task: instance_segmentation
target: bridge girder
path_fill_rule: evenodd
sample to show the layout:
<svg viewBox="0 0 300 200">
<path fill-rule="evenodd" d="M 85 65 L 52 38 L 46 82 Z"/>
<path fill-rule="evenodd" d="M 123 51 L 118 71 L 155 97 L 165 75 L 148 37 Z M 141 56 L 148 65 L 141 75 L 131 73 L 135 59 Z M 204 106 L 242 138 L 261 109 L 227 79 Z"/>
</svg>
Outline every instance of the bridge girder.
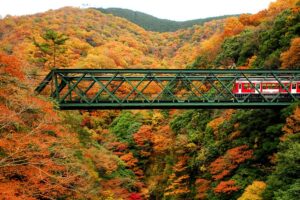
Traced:
<svg viewBox="0 0 300 200">
<path fill-rule="evenodd" d="M 255 108 L 282 107 L 299 100 L 300 95 L 290 92 L 287 83 L 292 83 L 300 80 L 300 70 L 182 70 L 164 69 L 158 70 L 144 69 L 129 69 L 125 70 L 105 69 L 53 69 L 36 89 L 36 93 L 46 92 L 57 101 L 60 109 L 145 109 L 186 108 Z M 274 81 L 286 92 L 280 92 L 271 95 L 263 92 L 260 88 L 255 87 L 255 80 L 268 81 Z M 237 94 L 233 92 L 234 83 L 240 80 L 246 81 L 256 94 Z M 44 89 L 50 85 L 50 81 L 54 84 L 54 89 L 49 91 Z"/>
</svg>

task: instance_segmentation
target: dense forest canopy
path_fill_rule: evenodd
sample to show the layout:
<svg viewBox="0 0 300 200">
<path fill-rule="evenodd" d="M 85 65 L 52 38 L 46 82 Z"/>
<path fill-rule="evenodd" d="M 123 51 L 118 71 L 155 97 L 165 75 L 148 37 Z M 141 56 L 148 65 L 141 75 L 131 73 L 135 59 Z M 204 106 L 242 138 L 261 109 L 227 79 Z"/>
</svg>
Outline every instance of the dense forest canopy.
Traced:
<svg viewBox="0 0 300 200">
<path fill-rule="evenodd" d="M 269 8 L 252 15 L 246 14 L 213 20 L 184 29 L 166 33 L 151 32 L 125 19 L 93 9 L 81 9 L 69 7 L 38 14 L 18 17 L 8 16 L 0 21 L 0 198 L 5 199 L 106 199 L 135 200 L 148 199 L 183 200 L 192 199 L 227 200 L 236 199 L 296 200 L 300 193 L 299 164 L 300 154 L 300 108 L 298 102 L 282 110 L 232 110 L 156 110 L 122 111 L 115 110 L 99 111 L 58 111 L 55 103 L 41 95 L 34 94 L 34 88 L 52 68 L 105 68 L 126 69 L 131 68 L 226 69 L 230 68 L 243 69 L 299 69 L 300 63 L 300 0 L 278 0 L 270 4 Z"/>
<path fill-rule="evenodd" d="M 172 32 L 176 31 L 180 29 L 185 29 L 191 27 L 195 25 L 202 25 L 206 22 L 212 21 L 214 20 L 228 18 L 228 17 L 239 16 L 237 15 L 229 15 L 213 17 L 184 21 L 175 21 L 164 19 L 157 18 L 148 14 L 147 14 L 140 12 L 127 9 L 115 8 L 95 8 L 98 10 L 104 13 L 108 14 L 112 14 L 115 16 L 121 17 L 126 19 L 138 25 L 146 30 L 150 31 L 163 32 Z"/>
</svg>

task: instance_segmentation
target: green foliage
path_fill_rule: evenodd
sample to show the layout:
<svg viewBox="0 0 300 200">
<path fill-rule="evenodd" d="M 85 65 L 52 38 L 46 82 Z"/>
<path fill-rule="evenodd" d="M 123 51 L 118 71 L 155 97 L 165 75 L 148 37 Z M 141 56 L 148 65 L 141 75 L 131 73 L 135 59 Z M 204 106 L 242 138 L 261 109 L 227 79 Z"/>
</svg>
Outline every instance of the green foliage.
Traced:
<svg viewBox="0 0 300 200">
<path fill-rule="evenodd" d="M 279 151 L 277 155 L 277 162 L 276 169 L 268 179 L 267 182 L 267 187 L 263 195 L 265 199 L 289 199 L 294 200 L 298 199 L 300 193 L 299 180 L 300 164 L 299 166 L 300 158 L 300 133 L 297 133 L 288 137 L 288 139 L 279 145 Z"/>
<path fill-rule="evenodd" d="M 221 47 L 222 49 L 221 53 L 216 57 L 215 64 L 218 65 L 230 65 L 234 63 L 239 66 L 244 65 L 245 65 L 247 59 L 251 57 L 256 54 L 259 44 L 257 38 L 257 33 L 254 31 L 250 30 L 246 30 L 240 34 L 227 39 L 224 41 Z"/>
<path fill-rule="evenodd" d="M 290 10 L 285 10 L 281 14 L 277 16 L 274 22 L 269 30 L 264 30 L 259 33 L 259 38 L 260 42 L 257 61 L 256 59 L 255 65 L 260 68 L 266 68 L 275 69 L 279 67 L 280 63 L 279 58 L 282 51 L 286 50 L 289 46 L 292 38 L 299 36 L 300 28 L 299 22 L 300 18 L 300 12 L 294 12 Z"/>
<path fill-rule="evenodd" d="M 206 125 L 211 119 L 211 112 L 208 110 L 189 110 L 180 115 L 176 116 L 171 122 L 170 125 L 173 131 L 177 134 L 181 134 L 188 133 L 190 137 L 193 133 L 191 132 L 198 131 L 204 131 L 206 127 Z"/>
<path fill-rule="evenodd" d="M 150 15 L 141 12 L 118 8 L 109 8 L 105 9 L 101 8 L 96 9 L 104 13 L 111 14 L 124 18 L 142 27 L 146 30 L 160 32 L 172 32 L 177 30 L 186 28 L 191 27 L 194 25 L 202 25 L 206 22 L 214 20 L 221 19 L 233 16 L 238 16 L 236 15 L 227 15 L 215 17 L 185 21 L 181 22 L 163 19 L 160 19 Z"/>
<path fill-rule="evenodd" d="M 248 166 L 247 163 L 242 165 L 236 170 L 236 171 L 234 175 L 232 177 L 236 182 L 236 183 L 239 187 L 243 189 L 245 188 L 255 180 L 257 180 L 261 179 L 266 176 L 266 173 L 262 169 L 255 167 Z"/>
<path fill-rule="evenodd" d="M 287 50 L 290 45 L 292 39 L 299 36 L 300 31 L 300 27 L 299 23 L 300 19 L 300 15 L 299 12 L 294 12 L 290 9 L 284 11 L 275 18 L 274 22 L 265 22 L 261 28 L 252 30 L 247 30 L 237 35 L 230 38 L 225 39 L 222 45 L 222 50 L 217 57 L 213 63 L 217 66 L 223 65 L 228 66 L 234 63 L 239 66 L 247 64 L 247 60 L 253 56 L 257 56 L 256 60 L 251 67 L 260 68 L 274 69 L 278 69 L 281 64 L 280 59 L 280 55 L 283 51 Z M 198 59 L 194 63 L 199 62 Z"/>
<path fill-rule="evenodd" d="M 103 177 L 107 179 L 111 179 L 119 177 L 126 178 L 135 179 L 135 175 L 132 170 L 127 169 L 123 166 L 119 166 L 119 168 L 115 171 L 112 173 L 107 175 L 106 173 Z"/>
<path fill-rule="evenodd" d="M 140 127 L 142 124 L 139 116 L 137 115 L 132 114 L 131 112 L 125 111 L 124 111 L 116 118 L 114 120 L 110 126 L 110 128 L 111 132 L 115 134 L 120 141 L 129 143 L 129 144 L 133 143 L 132 134 L 138 131 Z"/>
<path fill-rule="evenodd" d="M 162 109 L 164 110 L 160 110 L 161 115 L 162 114 L 165 119 L 169 119 L 170 115 L 170 110 L 168 109 Z"/>
<path fill-rule="evenodd" d="M 300 102 L 298 101 L 294 103 L 293 103 L 289 106 L 281 110 L 281 117 L 283 120 L 290 116 L 291 115 L 292 115 L 297 106 L 300 106 Z"/>
<path fill-rule="evenodd" d="M 51 130 L 44 130 L 42 133 L 55 137 L 57 137 L 57 135 L 55 131 Z"/>
<path fill-rule="evenodd" d="M 70 130 L 75 132 L 78 134 L 78 138 L 81 143 L 84 147 L 88 147 L 92 145 L 97 146 L 97 142 L 91 139 L 91 134 L 88 129 L 89 128 L 83 127 L 81 126 L 83 118 L 82 115 L 79 114 L 79 112 L 73 111 L 67 111 L 61 114 L 63 120 L 63 124 L 65 124 Z"/>
<path fill-rule="evenodd" d="M 77 130 L 78 136 L 78 138 L 81 143 L 82 145 L 83 143 L 83 146 L 87 147 L 91 145 L 93 145 L 91 144 L 95 142 L 91 139 L 91 134 L 88 130 L 87 128 L 81 128 Z"/>
<path fill-rule="evenodd" d="M 272 124 L 276 124 L 276 122 L 279 122 L 278 116 L 279 118 L 278 112 L 275 111 L 277 110 L 265 109 L 258 109 L 256 110 L 240 110 L 234 115 L 232 119 L 234 123 L 240 123 L 239 130 L 243 131 L 242 132 L 242 136 L 250 137 L 253 135 L 259 135 L 258 133 L 264 132 L 269 125 Z"/>
<path fill-rule="evenodd" d="M 230 200 L 237 199 L 239 197 L 240 193 L 241 192 L 235 192 L 230 194 L 224 193 L 217 194 L 210 190 L 207 193 L 207 198 L 205 199 L 212 200 Z"/>
<path fill-rule="evenodd" d="M 170 125 L 173 131 L 177 134 L 184 133 L 186 132 L 186 128 L 185 126 L 189 123 L 191 118 L 193 114 L 193 111 L 188 111 L 178 116 L 172 121 L 171 121 Z"/>
<path fill-rule="evenodd" d="M 82 127 L 80 126 L 82 122 L 83 118 L 78 111 L 66 111 L 62 113 L 61 112 L 62 123 L 72 131 L 76 131 Z"/>
<path fill-rule="evenodd" d="M 241 110 L 235 114 L 232 118 L 232 123 L 240 123 L 239 129 L 241 133 L 240 137 L 232 142 L 231 145 L 235 145 L 248 144 L 252 145 L 256 147 L 254 154 L 257 161 L 264 162 L 267 160 L 267 156 L 276 151 L 279 143 L 279 138 L 282 134 L 281 129 L 284 121 L 282 121 L 280 116 L 280 112 L 273 110 Z"/>
<path fill-rule="evenodd" d="M 83 160 L 83 154 L 81 150 L 78 149 L 74 151 L 74 156 L 80 160 Z"/>
<path fill-rule="evenodd" d="M 2 147 L 0 147 L 0 157 L 3 158 L 7 156 L 7 153 L 6 153 L 4 148 Z"/>
<path fill-rule="evenodd" d="M 191 64 L 187 66 L 187 69 L 206 69 L 213 68 L 213 65 L 209 60 L 206 55 L 201 55 L 197 57 L 195 61 Z"/>
<path fill-rule="evenodd" d="M 277 192 L 275 192 L 274 199 L 277 200 L 297 200 L 299 198 L 300 194 L 300 181 L 299 179 L 295 181 L 296 182 L 292 184 L 285 190 L 280 190 Z"/>
</svg>

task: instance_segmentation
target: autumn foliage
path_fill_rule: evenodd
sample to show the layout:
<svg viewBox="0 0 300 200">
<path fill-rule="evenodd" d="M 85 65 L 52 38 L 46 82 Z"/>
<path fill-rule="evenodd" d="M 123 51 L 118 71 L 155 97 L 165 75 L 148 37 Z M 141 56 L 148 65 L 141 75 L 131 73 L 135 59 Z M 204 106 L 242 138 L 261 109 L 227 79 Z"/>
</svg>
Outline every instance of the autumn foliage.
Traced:
<svg viewBox="0 0 300 200">
<path fill-rule="evenodd" d="M 215 193 L 224 193 L 228 194 L 239 190 L 239 187 L 235 185 L 235 181 L 233 180 L 230 180 L 226 181 L 222 181 L 218 184 L 214 190 Z"/>
<path fill-rule="evenodd" d="M 67 148 L 68 144 L 64 144 L 66 137 L 73 135 L 67 131 L 63 126 L 57 124 L 59 118 L 56 112 L 53 111 L 51 104 L 29 94 L 11 82 L 12 85 L 5 84 L 1 85 L 0 116 L 0 134 L 1 132 L 0 145 L 1 152 L 0 161 L 0 191 L 1 197 L 6 197 L 9 199 L 31 199 L 57 197 L 65 195 L 72 195 L 77 196 L 76 192 L 68 187 L 71 185 L 80 185 L 82 181 L 77 173 L 69 173 L 70 167 L 57 161 L 69 156 L 55 148 L 51 150 L 51 146 L 58 142 L 58 137 L 61 141 L 59 142 Z M 10 76 L 1 78 L 8 80 L 16 76 L 15 71 L 8 71 Z M 1 59 L 7 61 L 15 61 L 13 57 L 4 58 L 2 54 Z M 20 75 L 18 78 L 22 79 L 25 77 Z M 18 70 L 16 63 L 13 63 Z M 14 88 L 14 92 L 12 92 L 11 88 Z M 12 101 L 13 104 L 7 103 Z M 49 104 L 51 105 L 49 110 Z"/>
<path fill-rule="evenodd" d="M 197 188 L 197 193 L 196 197 L 199 199 L 205 199 L 207 197 L 206 192 L 210 189 L 210 185 L 211 181 L 204 179 L 200 178 L 196 180 L 195 184 Z"/>
<path fill-rule="evenodd" d="M 11 55 L 7 55 L 3 53 L 0 52 L 0 73 L 3 74 L 8 74 L 14 77 L 18 78 L 22 80 L 24 80 L 24 74 L 22 71 L 21 62 L 15 56 Z"/>
<path fill-rule="evenodd" d="M 286 51 L 281 54 L 282 68 L 287 69 L 296 69 L 300 68 L 300 37 L 292 40 L 291 44 L 290 49 Z"/>
<path fill-rule="evenodd" d="M 282 130 L 285 134 L 281 137 L 282 140 L 286 140 L 284 139 L 289 135 L 297 133 L 300 131 L 300 110 L 299 106 L 297 106 L 294 111 L 293 114 L 286 119 L 286 123 Z"/>
<path fill-rule="evenodd" d="M 188 185 L 189 175 L 188 175 L 184 173 L 186 169 L 186 165 L 188 157 L 186 156 L 182 156 L 178 158 L 179 160 L 173 167 L 173 173 L 169 176 L 170 184 L 165 190 L 167 191 L 163 194 L 166 196 L 179 196 L 179 197 L 190 192 Z"/>
<path fill-rule="evenodd" d="M 261 181 L 254 181 L 251 185 L 247 186 L 244 193 L 243 193 L 241 197 L 238 198 L 238 200 L 249 200 L 247 199 L 256 200 L 262 200 L 262 193 L 266 186 L 266 183 Z"/>
<path fill-rule="evenodd" d="M 228 150 L 227 151 L 224 156 L 222 156 L 218 158 L 210 164 L 209 169 L 210 173 L 212 174 L 214 179 L 217 180 L 223 179 L 225 176 L 229 175 L 232 170 L 233 170 L 240 164 L 251 158 L 253 154 L 253 150 L 249 149 L 250 148 L 246 145 L 242 145 Z"/>
</svg>

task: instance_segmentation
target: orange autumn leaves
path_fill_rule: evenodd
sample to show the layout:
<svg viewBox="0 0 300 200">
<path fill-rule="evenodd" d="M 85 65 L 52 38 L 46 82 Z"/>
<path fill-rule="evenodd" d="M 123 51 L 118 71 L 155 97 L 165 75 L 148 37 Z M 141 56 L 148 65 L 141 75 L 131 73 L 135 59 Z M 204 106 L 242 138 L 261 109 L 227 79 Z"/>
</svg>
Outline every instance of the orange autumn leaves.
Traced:
<svg viewBox="0 0 300 200">
<path fill-rule="evenodd" d="M 213 180 L 201 178 L 198 178 L 195 183 L 197 190 L 197 198 L 202 199 L 206 199 L 207 195 L 207 191 L 211 189 L 211 183 L 215 181 L 219 184 L 213 189 L 214 193 L 219 194 L 229 194 L 236 191 L 240 190 L 240 186 L 238 186 L 234 179 L 225 180 L 229 177 L 232 171 L 239 167 L 239 165 L 247 160 L 252 158 L 253 154 L 253 150 L 249 149 L 248 145 L 243 145 L 227 150 L 225 154 L 221 156 L 209 164 L 208 171 L 212 176 Z"/>
<path fill-rule="evenodd" d="M 211 188 L 210 183 L 211 185 L 211 181 L 201 178 L 198 178 L 195 183 L 197 190 L 197 196 L 195 196 L 199 199 L 205 199 L 206 197 L 206 192 Z"/>
<path fill-rule="evenodd" d="M 6 55 L 0 52 L 0 67 L 1 73 L 0 96 L 0 131 L 1 135 L 0 142 L 0 148 L 1 152 L 0 159 L 0 197 L 4 196 L 13 199 L 34 199 L 43 197 L 46 198 L 72 194 L 77 195 L 67 186 L 79 184 L 83 180 L 77 180 L 78 176 L 73 173 L 69 173 L 68 166 L 62 165 L 55 161 L 66 158 L 66 154 L 56 149 L 56 145 L 63 142 L 66 136 L 71 134 L 57 122 L 61 119 L 53 109 L 53 105 L 34 96 L 32 96 L 28 88 L 27 81 L 21 69 L 21 63 L 14 56 Z"/>
<path fill-rule="evenodd" d="M 22 122 L 18 115 L 19 114 L 14 111 L 9 109 L 6 105 L 0 104 L 0 113 L 1 111 L 0 120 L 0 129 L 4 129 L 8 130 L 13 128 L 11 126 L 15 123 L 22 123 Z M 1 98 L 1 93 L 0 96 Z"/>
<path fill-rule="evenodd" d="M 300 37 L 299 37 L 292 40 L 290 48 L 286 51 L 282 53 L 280 59 L 282 62 L 282 68 L 285 69 L 299 69 L 300 67 Z"/>
<path fill-rule="evenodd" d="M 214 190 L 215 193 L 230 193 L 238 190 L 241 189 L 237 186 L 236 185 L 234 180 L 229 180 L 227 181 L 222 181 L 218 184 Z"/>
<path fill-rule="evenodd" d="M 209 172 L 213 175 L 213 179 L 217 180 L 221 180 L 222 179 L 226 176 L 230 174 L 231 171 L 238 167 L 238 165 L 244 162 L 249 159 L 253 156 L 253 150 L 249 149 L 250 148 L 246 145 L 242 145 L 228 150 L 227 151 L 224 156 L 222 156 L 218 158 L 210 164 L 209 168 Z"/>
<path fill-rule="evenodd" d="M 8 55 L 1 52 L 0 53 L 0 74 L 8 74 L 19 79 L 24 80 L 24 75 L 21 69 L 21 64 L 19 60 L 14 56 L 12 55 Z"/>
<path fill-rule="evenodd" d="M 172 141 L 171 131 L 169 126 L 164 126 L 157 128 L 158 130 L 153 129 L 151 126 L 147 125 L 143 125 L 138 132 L 136 132 L 133 136 L 135 143 L 141 148 L 141 152 L 140 152 L 142 156 L 150 156 L 151 154 L 149 150 L 153 151 L 154 154 L 159 154 L 169 150 L 170 146 L 173 142 Z"/>
<path fill-rule="evenodd" d="M 281 140 L 285 140 L 289 135 L 297 133 L 300 131 L 300 107 L 298 106 L 297 106 L 294 111 L 293 114 L 286 119 L 286 123 L 282 130 L 285 134 L 281 137 Z"/>
<path fill-rule="evenodd" d="M 173 171 L 173 173 L 169 176 L 169 180 L 170 184 L 165 190 L 164 196 L 178 196 L 186 194 L 190 192 L 190 190 L 188 186 L 188 184 L 190 177 L 186 172 L 187 168 L 187 164 L 189 157 L 187 156 L 181 156 L 179 157 L 178 158 L 178 162 L 172 167 Z"/>
</svg>

